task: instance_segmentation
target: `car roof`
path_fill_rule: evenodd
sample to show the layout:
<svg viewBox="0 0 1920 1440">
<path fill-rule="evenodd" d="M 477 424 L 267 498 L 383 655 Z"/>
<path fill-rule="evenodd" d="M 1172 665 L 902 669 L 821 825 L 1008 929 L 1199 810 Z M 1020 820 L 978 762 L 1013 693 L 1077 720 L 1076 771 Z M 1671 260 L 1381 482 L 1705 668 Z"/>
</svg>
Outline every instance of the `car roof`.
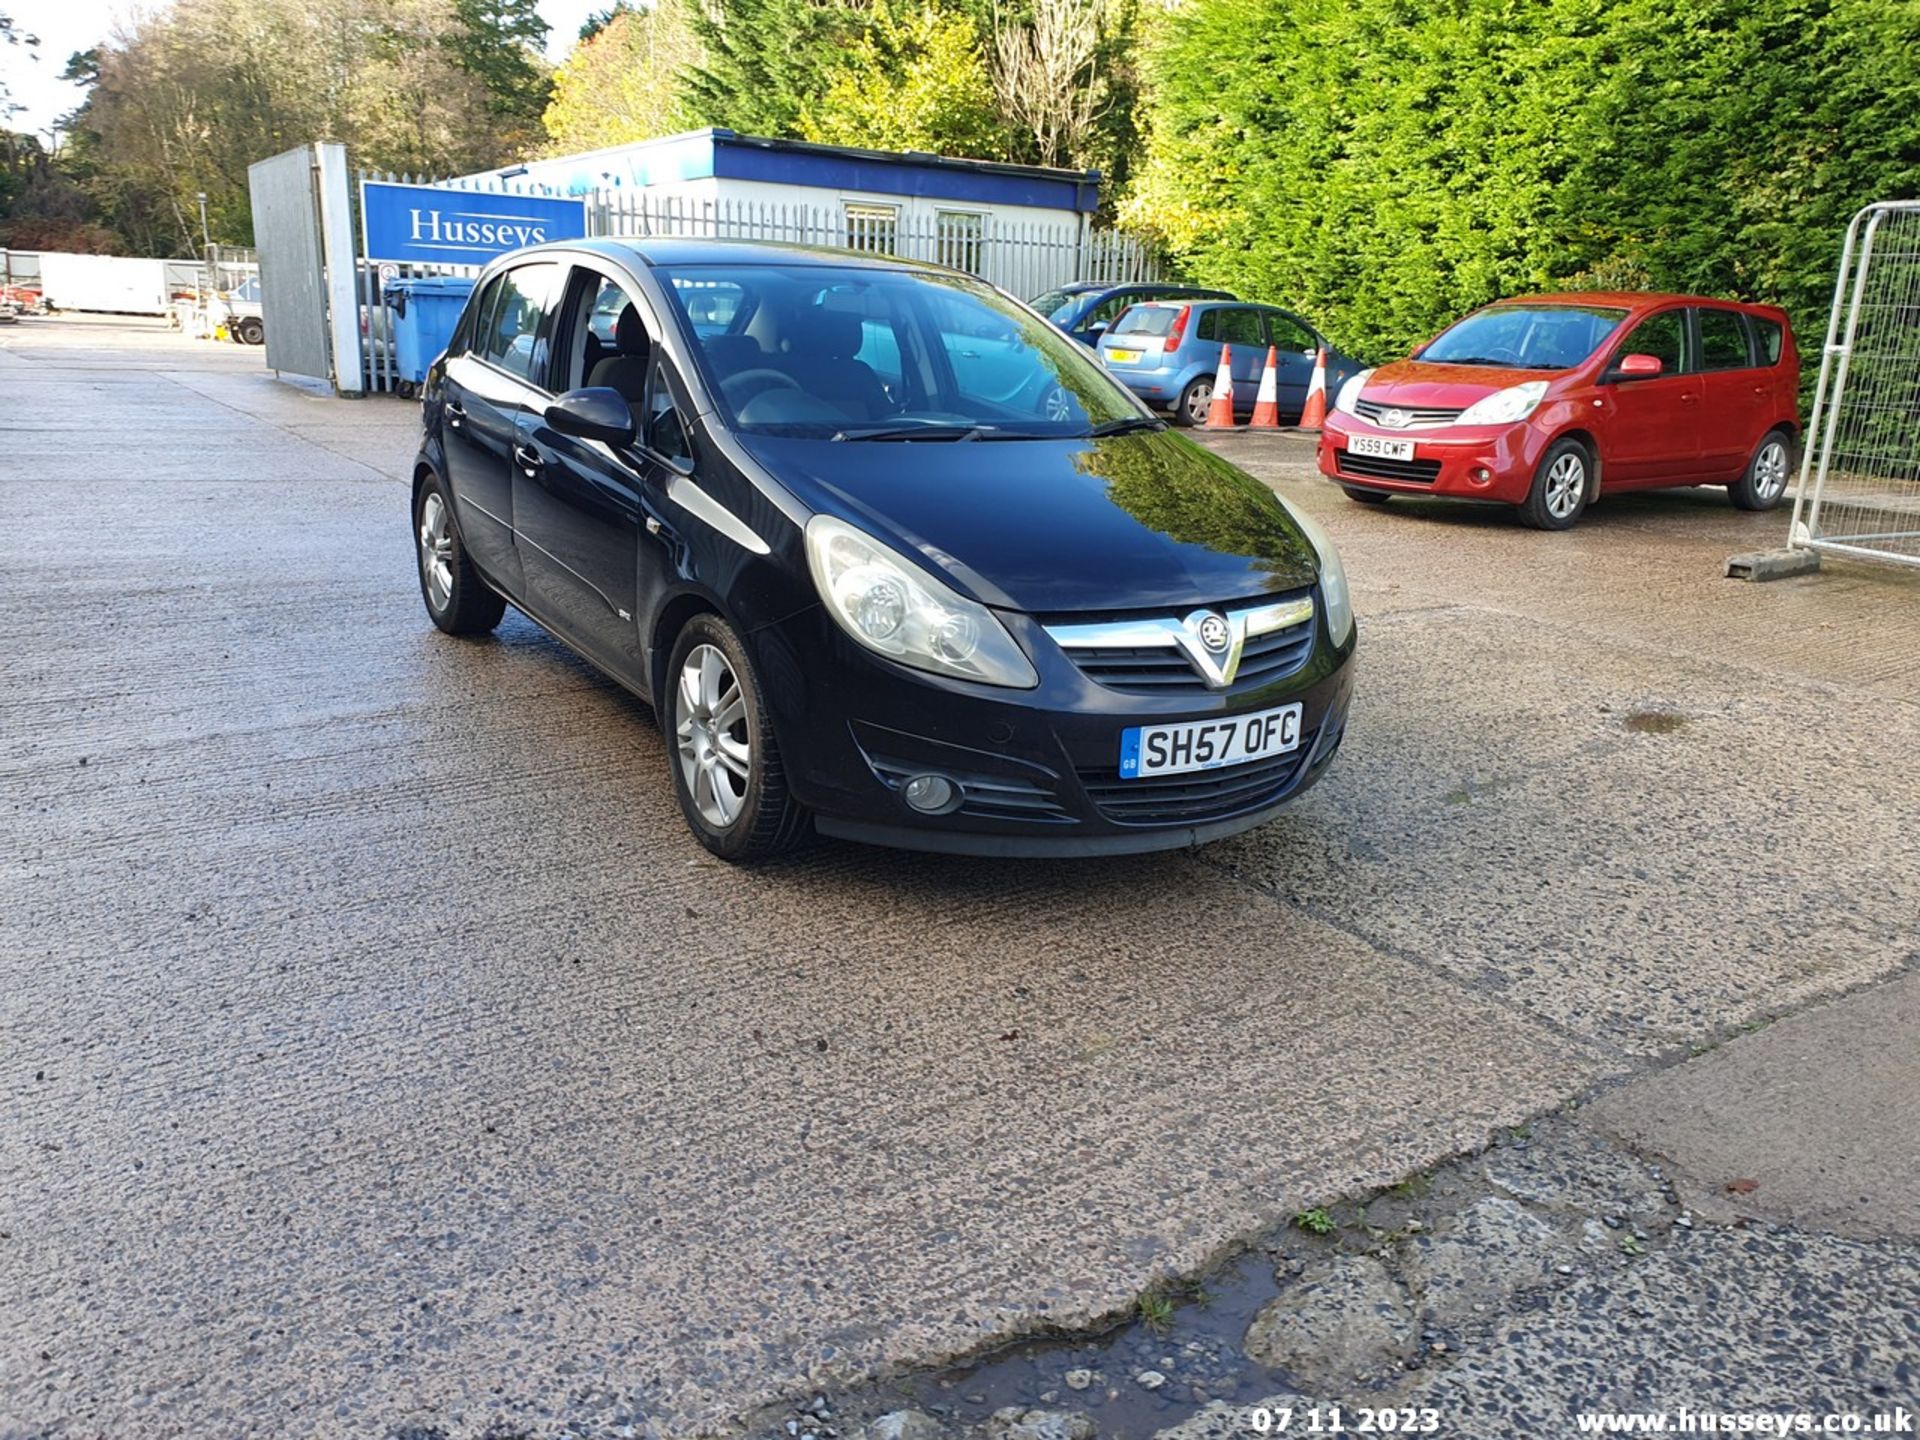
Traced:
<svg viewBox="0 0 1920 1440">
<path fill-rule="evenodd" d="M 1509 305 L 1576 305 L 1633 310 L 1644 310 L 1675 304 L 1743 309 L 1773 310 L 1775 307 L 1716 297 L 1667 292 L 1642 291 L 1597 290 L 1593 291 L 1564 292 L 1508 297 L 1494 302 L 1488 308 Z"/>
<path fill-rule="evenodd" d="M 514 259 L 549 252 L 600 254 L 616 260 L 648 267 L 710 264 L 807 266 L 878 269 L 953 274 L 951 268 L 886 254 L 841 248 L 766 241 L 663 236 L 561 241 L 511 253 Z"/>
</svg>

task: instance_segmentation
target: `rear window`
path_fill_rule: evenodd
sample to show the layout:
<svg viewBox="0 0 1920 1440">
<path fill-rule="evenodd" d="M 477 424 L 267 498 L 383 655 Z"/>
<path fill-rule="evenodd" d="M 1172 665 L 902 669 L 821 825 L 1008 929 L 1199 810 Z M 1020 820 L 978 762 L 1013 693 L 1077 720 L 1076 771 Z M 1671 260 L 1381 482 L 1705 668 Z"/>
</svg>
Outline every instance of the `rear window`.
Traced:
<svg viewBox="0 0 1920 1440">
<path fill-rule="evenodd" d="M 1175 307 L 1152 305 L 1136 305 L 1122 316 L 1108 333 L 1113 334 L 1137 334 L 1155 336 L 1163 336 L 1167 334 L 1178 311 Z"/>
<path fill-rule="evenodd" d="M 1758 316 L 1748 316 L 1752 331 L 1759 364 L 1765 366 L 1778 365 L 1783 351 L 1783 327 L 1779 322 Z"/>
</svg>

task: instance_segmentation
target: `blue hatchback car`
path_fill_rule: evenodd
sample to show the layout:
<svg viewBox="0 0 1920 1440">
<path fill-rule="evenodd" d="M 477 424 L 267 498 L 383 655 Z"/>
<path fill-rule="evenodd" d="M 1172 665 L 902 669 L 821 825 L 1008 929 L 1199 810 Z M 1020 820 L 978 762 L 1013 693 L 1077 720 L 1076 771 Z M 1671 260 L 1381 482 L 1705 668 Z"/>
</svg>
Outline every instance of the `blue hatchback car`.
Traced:
<svg viewBox="0 0 1920 1440">
<path fill-rule="evenodd" d="M 1103 333 L 1114 320 L 1134 304 L 1155 300 L 1235 299 L 1231 292 L 1170 284 L 1145 282 L 1116 285 L 1073 283 L 1033 299 L 1030 306 L 1083 345 L 1094 349 Z"/>
<path fill-rule="evenodd" d="M 1231 347 L 1235 411 L 1243 417 L 1253 410 L 1269 345 L 1276 350 L 1277 405 L 1282 422 L 1296 422 L 1301 415 L 1318 351 L 1324 346 L 1328 353 L 1326 382 L 1329 406 L 1345 380 L 1363 368 L 1358 362 L 1336 350 L 1309 322 L 1282 308 L 1231 301 L 1157 301 L 1133 305 L 1102 334 L 1097 350 L 1112 375 L 1154 408 L 1169 411 L 1176 425 L 1204 424 L 1210 407 L 1223 345 Z"/>
</svg>

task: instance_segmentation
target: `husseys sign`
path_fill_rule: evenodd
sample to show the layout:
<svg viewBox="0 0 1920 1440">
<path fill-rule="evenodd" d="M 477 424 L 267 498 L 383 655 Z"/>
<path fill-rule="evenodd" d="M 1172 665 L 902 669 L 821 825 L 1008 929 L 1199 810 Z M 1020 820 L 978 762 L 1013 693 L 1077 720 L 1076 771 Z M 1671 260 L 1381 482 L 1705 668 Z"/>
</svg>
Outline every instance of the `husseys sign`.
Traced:
<svg viewBox="0 0 1920 1440">
<path fill-rule="evenodd" d="M 368 260 L 420 264 L 483 264 L 508 251 L 548 241 L 581 238 L 586 234 L 585 203 L 581 200 L 368 181 L 361 187 L 364 248 Z"/>
</svg>

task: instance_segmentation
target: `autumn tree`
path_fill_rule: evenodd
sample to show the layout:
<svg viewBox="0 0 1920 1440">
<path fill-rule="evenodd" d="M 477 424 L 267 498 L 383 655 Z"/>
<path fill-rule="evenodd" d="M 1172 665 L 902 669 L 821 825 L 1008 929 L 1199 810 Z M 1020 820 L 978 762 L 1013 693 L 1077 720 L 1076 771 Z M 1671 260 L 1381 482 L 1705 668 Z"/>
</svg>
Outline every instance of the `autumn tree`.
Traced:
<svg viewBox="0 0 1920 1440">
<path fill-rule="evenodd" d="M 605 17 L 597 30 L 583 39 L 555 74 L 553 94 L 543 119 L 550 153 L 565 154 L 653 138 L 691 128 L 676 87 L 681 76 L 704 58 L 684 5 L 664 0 L 649 9 L 618 8 Z"/>
<path fill-rule="evenodd" d="M 993 108 L 988 74 L 974 22 L 965 12 L 941 10 L 927 0 L 897 13 L 885 0 L 875 0 L 868 27 L 832 72 L 823 95 L 802 105 L 798 129 L 805 138 L 826 143 L 882 149 L 910 149 L 973 157 L 998 158 L 1006 139 Z"/>
</svg>

